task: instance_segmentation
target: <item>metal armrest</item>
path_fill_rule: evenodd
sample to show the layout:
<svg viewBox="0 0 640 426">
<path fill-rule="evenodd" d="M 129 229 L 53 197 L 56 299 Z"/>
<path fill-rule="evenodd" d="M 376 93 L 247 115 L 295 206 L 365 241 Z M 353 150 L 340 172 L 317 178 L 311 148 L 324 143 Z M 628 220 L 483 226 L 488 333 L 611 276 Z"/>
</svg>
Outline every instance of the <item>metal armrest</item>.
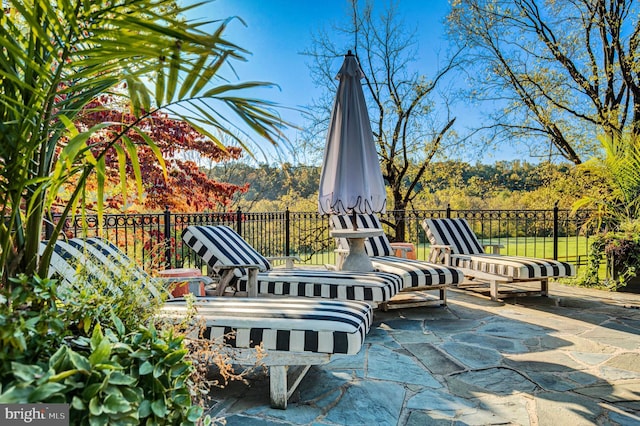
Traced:
<svg viewBox="0 0 640 426">
<path fill-rule="evenodd" d="M 294 262 L 301 262 L 301 259 L 297 256 L 274 256 L 272 257 L 267 257 L 266 259 L 271 262 L 273 261 L 284 260 L 285 262 L 285 266 L 288 270 L 294 268 Z"/>
</svg>

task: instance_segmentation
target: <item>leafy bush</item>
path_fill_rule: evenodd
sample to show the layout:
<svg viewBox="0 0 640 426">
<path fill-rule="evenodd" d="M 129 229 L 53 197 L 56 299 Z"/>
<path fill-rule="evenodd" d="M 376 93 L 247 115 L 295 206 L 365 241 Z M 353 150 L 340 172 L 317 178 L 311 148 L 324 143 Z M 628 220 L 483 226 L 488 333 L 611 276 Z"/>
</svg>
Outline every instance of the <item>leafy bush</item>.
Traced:
<svg viewBox="0 0 640 426">
<path fill-rule="evenodd" d="M 72 424 L 194 424 L 203 415 L 202 407 L 192 405 L 187 383 L 193 368 L 185 358 L 187 352 L 182 343 L 182 337 L 166 333 L 160 333 L 152 327 L 142 328 L 137 332 L 126 334 L 121 322 L 119 329 L 115 332 L 108 330 L 103 334 L 99 325 L 95 328 L 91 338 L 82 337 L 74 340 L 72 346 L 62 345 L 44 365 L 31 365 L 12 362 L 14 380 L 10 382 L 0 397 L 2 403 L 46 402 L 71 403 L 70 420 Z"/>
<path fill-rule="evenodd" d="M 30 280 L 23 276 L 13 281 L 13 289 L 0 289 L 0 342 L 2 346 L 0 368 L 0 403 L 70 403 L 71 424 L 195 424 L 202 415 L 203 409 L 191 401 L 198 396 L 198 385 L 192 377 L 196 371 L 190 360 L 182 335 L 174 333 L 172 326 L 160 331 L 152 324 L 138 323 L 125 325 L 116 314 L 125 311 L 125 305 L 110 303 L 119 296 L 103 294 L 98 299 L 95 292 L 86 298 L 76 297 L 69 306 L 57 299 L 56 281 L 36 278 Z M 85 326 L 67 328 L 68 324 L 91 324 L 91 336 L 84 334 Z M 97 300 L 110 309 L 100 309 L 91 307 Z M 155 310 L 147 304 L 147 317 Z M 112 326 L 103 327 L 106 322 Z"/>
</svg>

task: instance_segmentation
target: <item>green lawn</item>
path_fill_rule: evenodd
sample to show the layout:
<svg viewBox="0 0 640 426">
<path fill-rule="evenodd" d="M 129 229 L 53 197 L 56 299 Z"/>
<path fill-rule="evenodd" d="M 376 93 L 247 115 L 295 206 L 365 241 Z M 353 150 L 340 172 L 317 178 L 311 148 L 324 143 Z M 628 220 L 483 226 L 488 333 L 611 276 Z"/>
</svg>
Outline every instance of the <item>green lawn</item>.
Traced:
<svg viewBox="0 0 640 426">
<path fill-rule="evenodd" d="M 501 244 L 502 246 L 500 253 L 509 255 L 548 258 L 553 258 L 553 238 L 521 237 L 516 238 L 504 238 L 491 240 L 491 243 Z M 588 244 L 587 238 L 583 237 L 572 237 L 570 238 L 560 238 L 558 244 L 558 260 L 571 262 L 579 266 L 583 266 L 587 260 Z M 313 254 L 308 261 L 307 256 L 301 254 L 305 264 L 314 265 L 335 264 L 335 254 L 331 251 L 324 251 Z M 428 244 L 417 246 L 417 258 L 423 260 L 427 260 L 430 248 Z"/>
</svg>

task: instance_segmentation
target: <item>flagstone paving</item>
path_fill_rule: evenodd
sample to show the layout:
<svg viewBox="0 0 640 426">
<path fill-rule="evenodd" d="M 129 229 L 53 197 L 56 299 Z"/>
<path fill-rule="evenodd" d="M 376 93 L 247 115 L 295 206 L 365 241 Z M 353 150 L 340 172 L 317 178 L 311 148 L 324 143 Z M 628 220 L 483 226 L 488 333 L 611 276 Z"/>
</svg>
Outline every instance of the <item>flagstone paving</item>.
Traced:
<svg viewBox="0 0 640 426">
<path fill-rule="evenodd" d="M 375 312 L 374 326 L 367 337 L 365 347 L 359 355 L 339 357 L 327 365 L 312 367 L 289 402 L 287 410 L 272 409 L 269 405 L 268 379 L 262 370 L 256 370 L 247 383 L 233 383 L 226 388 L 212 391 L 211 416 L 226 421 L 226 425 L 421 425 L 640 425 L 640 295 L 602 292 L 552 284 L 550 298 L 530 297 L 497 302 L 457 289 L 449 291 L 448 307 L 427 307 Z"/>
</svg>

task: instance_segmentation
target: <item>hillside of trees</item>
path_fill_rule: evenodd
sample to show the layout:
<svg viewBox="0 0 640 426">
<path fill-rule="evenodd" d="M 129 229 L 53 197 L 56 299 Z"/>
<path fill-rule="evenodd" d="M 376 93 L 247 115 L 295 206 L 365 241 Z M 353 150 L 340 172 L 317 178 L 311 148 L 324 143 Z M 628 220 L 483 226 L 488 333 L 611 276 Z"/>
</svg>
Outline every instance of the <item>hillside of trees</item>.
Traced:
<svg viewBox="0 0 640 426">
<path fill-rule="evenodd" d="M 567 163 L 561 164 L 544 163 L 534 164 L 517 160 L 475 165 L 458 161 L 433 162 L 426 172 L 417 189 L 418 193 L 410 208 L 417 209 L 434 209 L 450 207 L 458 209 L 472 208 L 483 209 L 541 209 L 552 208 L 557 201 L 560 208 L 569 208 L 589 184 L 584 175 L 576 173 L 575 166 Z M 318 184 L 321 167 L 315 166 L 285 164 L 281 166 L 263 164 L 256 167 L 237 162 L 221 164 L 209 170 L 210 178 L 236 185 L 249 184 L 248 192 L 236 195 L 231 208 L 247 211 L 274 211 L 288 209 L 295 211 L 315 211 Z"/>
</svg>

